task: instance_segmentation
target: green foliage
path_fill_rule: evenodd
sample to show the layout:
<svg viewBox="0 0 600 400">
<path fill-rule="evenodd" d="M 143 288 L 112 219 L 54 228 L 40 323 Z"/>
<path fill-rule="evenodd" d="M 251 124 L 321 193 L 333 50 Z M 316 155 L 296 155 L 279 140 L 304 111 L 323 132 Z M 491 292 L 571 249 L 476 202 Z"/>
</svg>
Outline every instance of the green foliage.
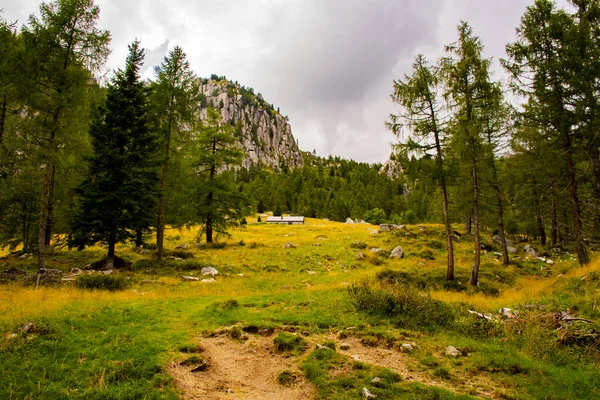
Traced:
<svg viewBox="0 0 600 400">
<path fill-rule="evenodd" d="M 276 379 L 279 384 L 283 386 L 292 386 L 297 382 L 298 378 L 297 374 L 295 372 L 287 370 L 284 370 L 277 375 Z"/>
<path fill-rule="evenodd" d="M 389 285 L 382 285 L 378 288 L 374 288 L 365 283 L 358 285 L 352 285 L 348 290 L 350 298 L 357 310 L 362 311 L 374 316 L 390 318 L 397 326 L 410 328 L 421 327 L 444 327 L 450 325 L 454 320 L 454 310 L 443 302 L 433 300 L 429 295 L 423 295 L 411 286 L 403 284 Z"/>
<path fill-rule="evenodd" d="M 274 340 L 275 349 L 279 352 L 291 352 L 300 353 L 304 351 L 308 345 L 304 339 L 297 335 L 284 332 L 279 332 L 278 336 Z"/>
<path fill-rule="evenodd" d="M 139 71 L 143 63 L 144 54 L 138 42 L 134 42 L 129 48 L 125 71 L 119 70 L 109 86 L 105 105 L 98 112 L 90 132 L 93 139 L 94 154 L 90 160 L 88 177 L 79 187 L 77 191 L 81 199 L 79 206 L 73 220 L 73 227 L 75 231 L 74 243 L 80 248 L 100 241 L 108 244 L 110 258 L 114 255 L 114 244 L 133 238 L 136 229 L 145 229 L 154 224 L 154 208 L 157 202 L 157 190 L 158 178 L 156 173 L 158 144 L 156 135 L 148 130 L 146 89 L 140 80 Z"/>
<path fill-rule="evenodd" d="M 126 289 L 131 283 L 125 278 L 120 276 L 97 274 L 92 275 L 82 275 L 78 277 L 75 283 L 76 286 L 84 289 L 99 290 L 118 291 Z"/>
</svg>

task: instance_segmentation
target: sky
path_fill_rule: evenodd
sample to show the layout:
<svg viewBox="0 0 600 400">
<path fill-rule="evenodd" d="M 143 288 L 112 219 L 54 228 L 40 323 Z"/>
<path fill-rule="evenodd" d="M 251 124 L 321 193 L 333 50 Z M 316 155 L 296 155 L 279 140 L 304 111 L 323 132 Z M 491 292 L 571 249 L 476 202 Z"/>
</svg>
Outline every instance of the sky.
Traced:
<svg viewBox="0 0 600 400">
<path fill-rule="evenodd" d="M 457 40 L 456 26 L 463 20 L 468 21 L 485 46 L 485 56 L 494 58 L 494 80 L 507 79 L 497 60 L 505 56 L 504 45 L 515 40 L 515 30 L 527 6 L 533 4 L 533 0 L 168 0 L 94 0 L 101 9 L 99 27 L 110 31 L 112 52 L 105 70 L 111 71 L 124 65 L 128 45 L 137 37 L 146 51 L 145 78 L 153 78 L 153 69 L 174 46 L 179 45 L 187 55 L 193 69 L 202 78 L 214 73 L 253 89 L 289 117 L 292 131 L 302 150 L 315 151 L 321 156 L 333 155 L 370 163 L 387 161 L 396 138 L 384 125 L 390 114 L 398 112 L 390 97 L 394 79 L 402 79 L 410 70 L 415 56 L 422 52 L 432 63 L 443 55 L 444 46 Z M 0 0 L 4 19 L 24 24 L 30 14 L 38 14 L 40 0 Z M 565 6 L 567 0 L 558 0 L 559 6 Z"/>
</svg>

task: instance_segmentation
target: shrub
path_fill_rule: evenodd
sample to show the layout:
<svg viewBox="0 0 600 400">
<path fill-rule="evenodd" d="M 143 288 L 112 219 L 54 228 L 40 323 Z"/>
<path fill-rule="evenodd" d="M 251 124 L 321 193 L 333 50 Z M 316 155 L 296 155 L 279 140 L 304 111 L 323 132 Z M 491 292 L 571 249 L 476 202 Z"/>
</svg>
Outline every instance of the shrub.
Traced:
<svg viewBox="0 0 600 400">
<path fill-rule="evenodd" d="M 298 379 L 297 374 L 292 371 L 286 370 L 284 370 L 278 374 L 276 379 L 279 384 L 283 386 L 291 386 L 295 383 L 296 383 Z"/>
<path fill-rule="evenodd" d="M 353 285 L 347 289 L 355 307 L 359 310 L 375 316 L 391 318 L 397 326 L 406 328 L 448 326 L 454 321 L 454 312 L 452 308 L 444 303 L 433 299 L 428 295 L 421 294 L 414 288 L 406 284 L 388 285 L 383 284 L 378 288 L 370 287 L 367 283 L 360 285 Z"/>
<path fill-rule="evenodd" d="M 129 286 L 129 282 L 124 278 L 119 276 L 105 275 L 82 275 L 76 280 L 75 285 L 80 288 L 95 290 L 95 289 L 100 290 L 116 291 L 123 290 L 128 286 Z"/>
<path fill-rule="evenodd" d="M 365 249 L 367 248 L 367 244 L 363 243 L 359 241 L 354 241 L 350 246 L 350 248 L 359 249 Z"/>
</svg>

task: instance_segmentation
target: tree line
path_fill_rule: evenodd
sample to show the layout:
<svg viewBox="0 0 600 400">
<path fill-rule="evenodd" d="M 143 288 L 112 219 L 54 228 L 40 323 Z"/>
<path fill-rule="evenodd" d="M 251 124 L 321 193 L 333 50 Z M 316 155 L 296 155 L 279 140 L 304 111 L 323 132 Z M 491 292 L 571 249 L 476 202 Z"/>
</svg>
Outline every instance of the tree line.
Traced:
<svg viewBox="0 0 600 400">
<path fill-rule="evenodd" d="M 597 239 L 600 235 L 600 152 L 598 140 L 600 63 L 600 1 L 571 1 L 573 12 L 558 8 L 551 0 L 536 0 L 525 12 L 517 29 L 515 41 L 506 46 L 507 57 L 500 62 L 511 80 L 506 86 L 492 79 L 491 60 L 483 56 L 483 44 L 466 21 L 458 25 L 458 40 L 445 47 L 445 56 L 431 64 L 423 55 L 416 56 L 411 73 L 394 82 L 392 97 L 400 112 L 390 116 L 388 127 L 402 139 L 396 149 L 398 158 L 409 167 L 406 179 L 415 196 L 433 195 L 418 212 L 420 218 L 441 221 L 445 224 L 448 252 L 447 279 L 454 279 L 453 232 L 451 224 L 464 220 L 468 232 L 474 235 L 474 260 L 470 284 L 477 285 L 481 246 L 481 228 L 493 229 L 502 250 L 503 264 L 510 263 L 506 233 L 521 233 L 539 238 L 541 244 L 575 249 L 581 266 L 589 263 L 588 238 Z"/>
</svg>

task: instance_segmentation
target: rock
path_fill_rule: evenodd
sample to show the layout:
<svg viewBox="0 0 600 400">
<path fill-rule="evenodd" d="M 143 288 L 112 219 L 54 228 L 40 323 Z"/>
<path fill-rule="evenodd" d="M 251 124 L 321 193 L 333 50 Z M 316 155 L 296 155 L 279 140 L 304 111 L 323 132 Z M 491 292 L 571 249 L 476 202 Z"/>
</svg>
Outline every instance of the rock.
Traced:
<svg viewBox="0 0 600 400">
<path fill-rule="evenodd" d="M 214 278 L 210 278 L 208 279 L 202 279 L 201 282 L 204 283 L 213 283 L 217 282 Z"/>
<path fill-rule="evenodd" d="M 403 258 L 404 254 L 404 251 L 401 246 L 397 246 L 397 247 L 393 249 L 389 257 L 390 258 L 395 258 L 399 259 Z"/>
<path fill-rule="evenodd" d="M 379 232 L 376 230 L 370 230 L 370 235 L 371 235 L 373 236 L 378 234 Z"/>
<path fill-rule="evenodd" d="M 19 328 L 19 331 L 23 333 L 27 333 L 32 329 L 34 325 L 32 322 L 29 322 L 23 325 L 23 326 Z"/>
<path fill-rule="evenodd" d="M 283 247 L 287 249 L 292 249 L 297 247 L 297 246 L 290 242 L 286 243 Z"/>
<path fill-rule="evenodd" d="M 182 279 L 188 281 L 200 281 L 200 278 L 192 276 L 182 276 Z"/>
<path fill-rule="evenodd" d="M 10 334 L 6 334 L 6 338 L 10 340 L 17 338 L 20 335 L 13 333 L 8 333 Z"/>
<path fill-rule="evenodd" d="M 400 347 L 400 351 L 408 353 L 413 351 L 417 348 L 416 343 L 412 342 L 413 343 L 403 343 Z"/>
<path fill-rule="evenodd" d="M 151 253 L 151 251 L 147 249 L 141 249 L 139 253 L 141 255 L 146 255 Z"/>
<path fill-rule="evenodd" d="M 500 235 L 494 235 L 492 238 L 493 241 L 501 245 L 502 243 L 502 239 Z M 505 240 L 507 247 L 514 247 L 513 243 L 505 237 Z"/>
<path fill-rule="evenodd" d="M 380 377 L 376 377 L 372 379 L 371 383 L 375 384 L 376 385 L 382 382 L 382 379 Z"/>
<path fill-rule="evenodd" d="M 320 243 L 315 243 L 311 245 L 314 247 L 320 247 L 323 245 Z"/>
<path fill-rule="evenodd" d="M 108 270 L 100 271 L 101 274 L 106 275 L 110 275 L 112 274 L 114 270 L 110 269 Z"/>
<path fill-rule="evenodd" d="M 366 257 L 363 252 L 358 252 L 355 257 L 357 260 L 361 260 L 366 258 Z"/>
<path fill-rule="evenodd" d="M 339 347 L 340 349 L 341 350 L 348 350 L 350 349 L 350 345 L 346 343 L 342 343 L 342 345 L 341 343 Z"/>
<path fill-rule="evenodd" d="M 363 396 L 367 399 L 371 398 L 375 398 L 377 397 L 376 395 L 371 393 L 367 388 L 363 388 L 362 391 Z"/>
<path fill-rule="evenodd" d="M 388 232 L 393 230 L 396 229 L 396 225 L 388 224 L 381 224 L 379 228 L 379 232 Z"/>
<path fill-rule="evenodd" d="M 370 251 L 371 252 L 375 254 L 379 254 L 379 253 L 383 252 L 383 249 L 379 248 L 371 248 Z"/>
<path fill-rule="evenodd" d="M 457 348 L 453 346 L 448 346 L 445 351 L 445 354 L 450 357 L 459 357 L 463 355 L 461 351 Z"/>
<path fill-rule="evenodd" d="M 351 218 L 347 218 L 346 223 L 347 224 L 354 224 L 354 222 Z"/>
<path fill-rule="evenodd" d="M 547 259 L 546 262 L 547 264 L 552 265 L 554 264 L 554 261 L 550 259 Z"/>
<path fill-rule="evenodd" d="M 199 372 L 203 372 L 207 370 L 209 365 L 208 361 L 206 359 L 202 359 L 198 365 L 189 371 L 193 373 Z"/>
<path fill-rule="evenodd" d="M 516 247 L 508 246 L 507 245 L 507 250 L 509 254 L 513 254 L 517 253 L 517 249 Z"/>
<path fill-rule="evenodd" d="M 529 255 L 533 256 L 534 257 L 538 257 L 539 255 L 538 251 L 533 248 L 532 246 L 528 245 L 526 245 L 525 248 L 525 252 Z"/>
<path fill-rule="evenodd" d="M 362 361 L 358 355 L 354 355 L 353 354 L 352 359 L 357 362 L 362 362 Z"/>
<path fill-rule="evenodd" d="M 330 349 L 329 347 L 324 345 L 318 344 L 317 343 L 316 348 L 321 350 Z"/>
<path fill-rule="evenodd" d="M 499 314 L 504 317 L 510 318 L 514 318 L 518 316 L 518 312 L 515 310 L 510 309 L 512 308 L 502 308 L 499 310 Z"/>
<path fill-rule="evenodd" d="M 77 268 L 73 268 L 68 272 L 73 276 L 77 276 L 83 274 L 83 271 L 81 269 Z"/>
<path fill-rule="evenodd" d="M 317 272 L 309 270 L 306 270 L 306 272 L 310 275 L 316 275 L 317 273 Z"/>
<path fill-rule="evenodd" d="M 367 222 L 366 221 L 361 219 L 362 220 L 360 220 L 356 223 L 361 224 L 366 224 Z"/>
<path fill-rule="evenodd" d="M 209 275 L 214 276 L 219 275 L 219 271 L 212 267 L 202 267 L 200 273 L 201 271 L 201 275 L 206 276 L 204 275 Z"/>
<path fill-rule="evenodd" d="M 22 254 L 22 255 L 18 257 L 18 259 L 22 259 L 21 260 L 29 258 L 31 255 L 29 253 L 26 253 Z"/>
</svg>

